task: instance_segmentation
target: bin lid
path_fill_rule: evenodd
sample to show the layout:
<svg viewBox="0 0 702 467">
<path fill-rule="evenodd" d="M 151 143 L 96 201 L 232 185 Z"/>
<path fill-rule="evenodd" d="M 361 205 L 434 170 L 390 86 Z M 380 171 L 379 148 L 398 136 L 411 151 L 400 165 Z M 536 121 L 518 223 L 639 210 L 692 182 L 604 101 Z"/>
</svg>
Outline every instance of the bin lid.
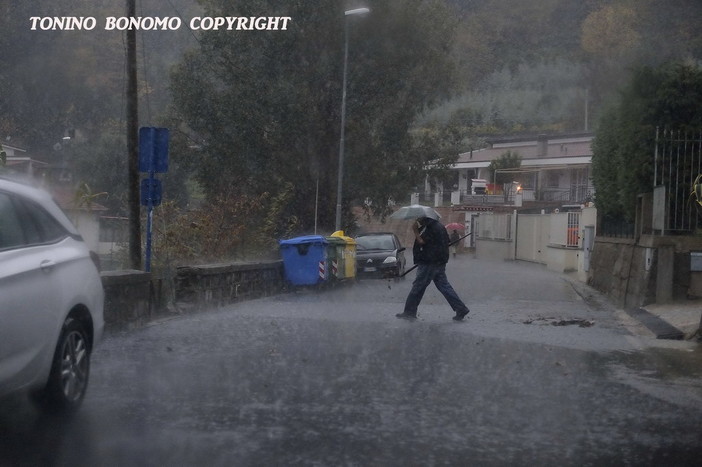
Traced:
<svg viewBox="0 0 702 467">
<path fill-rule="evenodd" d="M 356 241 L 352 238 L 344 235 L 344 231 L 340 230 L 331 234 L 331 236 L 327 239 L 336 238 L 343 240 L 345 244 L 354 245 L 356 244 Z"/>
<path fill-rule="evenodd" d="M 343 238 L 333 236 L 325 237 L 329 244 L 336 245 L 346 245 L 346 243 Z"/>
<path fill-rule="evenodd" d="M 281 246 L 286 245 L 311 244 L 328 244 L 328 242 L 323 236 L 317 235 L 308 235 L 278 241 Z"/>
</svg>

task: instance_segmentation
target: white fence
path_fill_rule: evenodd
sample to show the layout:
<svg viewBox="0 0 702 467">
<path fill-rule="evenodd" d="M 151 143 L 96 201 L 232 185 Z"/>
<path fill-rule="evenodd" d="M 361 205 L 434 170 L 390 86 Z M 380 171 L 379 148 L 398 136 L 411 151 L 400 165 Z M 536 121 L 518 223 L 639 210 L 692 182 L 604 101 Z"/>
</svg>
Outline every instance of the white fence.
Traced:
<svg viewBox="0 0 702 467">
<path fill-rule="evenodd" d="M 593 207 L 579 211 L 544 214 L 482 213 L 478 216 L 476 253 L 479 257 L 486 258 L 521 260 L 536 262 L 547 265 L 551 269 L 560 271 L 587 270 L 585 262 L 589 256 L 583 254 L 583 236 L 586 227 L 594 229 L 596 221 L 596 211 Z"/>
<path fill-rule="evenodd" d="M 481 213 L 478 219 L 478 237 L 483 239 L 502 240 L 512 240 L 512 214 L 497 214 L 489 212 L 487 213 Z"/>
<path fill-rule="evenodd" d="M 573 248 L 578 248 L 580 245 L 580 212 L 568 212 L 564 213 L 556 213 L 545 215 L 550 217 L 550 221 L 548 225 L 548 244 L 562 247 Z M 510 213 L 489 213 L 481 213 L 478 219 L 478 238 L 496 240 L 513 240 L 512 223 L 514 214 Z M 537 215 L 525 214 L 519 214 L 517 226 L 523 221 L 530 222 L 526 220 Z M 528 231 L 518 231 L 518 234 L 530 235 Z"/>
</svg>

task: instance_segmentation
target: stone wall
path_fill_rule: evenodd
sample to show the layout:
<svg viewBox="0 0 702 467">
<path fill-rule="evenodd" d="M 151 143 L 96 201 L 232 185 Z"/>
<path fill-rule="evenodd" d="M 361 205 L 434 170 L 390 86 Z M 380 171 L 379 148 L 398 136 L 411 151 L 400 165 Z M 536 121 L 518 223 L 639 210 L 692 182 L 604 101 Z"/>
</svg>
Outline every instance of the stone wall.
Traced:
<svg viewBox="0 0 702 467">
<path fill-rule="evenodd" d="M 176 303 L 200 307 L 221 306 L 243 299 L 269 295 L 280 292 L 284 286 L 282 261 L 272 261 L 268 262 L 220 264 L 182 267 L 178 268 L 175 281 L 175 297 Z"/>
<path fill-rule="evenodd" d="M 597 237 L 593 248 L 588 276 L 588 284 L 607 295 L 621 307 L 638 307 L 656 303 L 660 304 L 687 299 L 696 294 L 691 282 L 690 259 L 690 251 L 702 251 L 700 239 L 687 237 L 656 237 L 643 235 L 638 240 Z"/>
<path fill-rule="evenodd" d="M 152 275 L 141 271 L 130 270 L 102 272 L 101 276 L 105 293 L 104 314 L 106 330 L 111 330 L 115 331 L 132 329 L 142 326 L 152 320 L 155 314 L 161 311 L 162 305 L 160 298 L 155 296 L 156 287 L 152 286 Z"/>
<path fill-rule="evenodd" d="M 597 238 L 592 253 L 588 281 L 589 285 L 610 297 L 618 306 L 627 307 L 638 307 L 654 302 L 655 298 L 655 270 L 652 266 L 647 269 L 645 264 L 646 256 L 645 248 L 640 247 L 632 240 L 609 239 Z"/>
<path fill-rule="evenodd" d="M 102 280 L 105 291 L 105 324 L 107 332 L 136 329 L 159 317 L 212 307 L 221 306 L 241 300 L 274 294 L 285 290 L 286 286 L 283 276 L 283 261 L 270 261 L 266 262 L 222 264 L 182 267 L 171 273 L 163 272 L 148 273 L 141 271 L 130 270 L 102 272 Z"/>
</svg>

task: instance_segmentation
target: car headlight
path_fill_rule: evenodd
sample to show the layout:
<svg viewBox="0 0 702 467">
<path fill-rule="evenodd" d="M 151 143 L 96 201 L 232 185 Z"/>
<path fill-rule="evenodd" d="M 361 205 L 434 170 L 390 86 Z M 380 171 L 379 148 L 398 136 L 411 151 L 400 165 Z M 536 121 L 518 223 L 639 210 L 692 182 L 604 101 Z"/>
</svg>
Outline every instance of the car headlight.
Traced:
<svg viewBox="0 0 702 467">
<path fill-rule="evenodd" d="M 383 264 L 391 264 L 396 263 L 397 260 L 396 257 L 392 256 L 388 256 L 383 262 Z"/>
</svg>

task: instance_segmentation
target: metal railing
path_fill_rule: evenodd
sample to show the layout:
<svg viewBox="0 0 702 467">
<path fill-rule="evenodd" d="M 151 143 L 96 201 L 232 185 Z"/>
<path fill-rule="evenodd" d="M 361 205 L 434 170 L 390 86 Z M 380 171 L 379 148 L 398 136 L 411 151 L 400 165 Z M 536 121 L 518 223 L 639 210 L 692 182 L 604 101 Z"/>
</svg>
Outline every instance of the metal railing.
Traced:
<svg viewBox="0 0 702 467">
<path fill-rule="evenodd" d="M 419 204 L 435 206 L 438 200 L 439 206 L 449 206 L 458 200 L 458 204 L 473 205 L 514 205 L 516 201 L 517 192 L 492 194 L 473 194 L 467 190 L 454 191 L 432 192 L 425 192 L 415 193 L 412 199 L 416 199 Z M 529 200 L 552 202 L 571 203 L 583 203 L 590 200 L 591 193 L 593 191 L 591 187 L 579 186 L 574 188 L 564 188 L 543 190 L 539 193 L 529 190 Z M 458 198 L 455 197 L 455 193 L 458 193 Z"/>
<path fill-rule="evenodd" d="M 482 195 L 478 194 L 475 195 L 466 193 L 465 191 L 461 191 L 460 200 L 462 204 L 479 205 L 496 205 L 513 204 L 513 198 L 506 203 L 503 195 L 490 195 L 486 194 Z"/>
<path fill-rule="evenodd" d="M 662 129 L 657 128 L 655 136 L 654 165 L 654 178 L 653 187 L 665 189 L 660 199 L 659 213 L 653 213 L 660 219 L 664 219 L 659 229 L 664 233 L 687 233 L 695 231 L 699 226 L 699 208 L 695 185 L 700 183 L 702 175 L 702 130 L 692 131 L 675 130 L 666 128 Z"/>
<path fill-rule="evenodd" d="M 572 211 L 574 212 L 556 213 L 551 215 L 550 229 L 549 234 L 549 243 L 553 245 L 569 248 L 578 248 L 580 245 L 580 222 L 581 212 Z"/>
<path fill-rule="evenodd" d="M 598 225 L 597 232 L 598 237 L 624 238 L 629 239 L 635 238 L 635 223 L 618 217 L 614 218 L 603 217 Z"/>
<path fill-rule="evenodd" d="M 580 212 L 567 212 L 567 228 L 566 247 L 578 247 L 580 244 Z"/>
</svg>

